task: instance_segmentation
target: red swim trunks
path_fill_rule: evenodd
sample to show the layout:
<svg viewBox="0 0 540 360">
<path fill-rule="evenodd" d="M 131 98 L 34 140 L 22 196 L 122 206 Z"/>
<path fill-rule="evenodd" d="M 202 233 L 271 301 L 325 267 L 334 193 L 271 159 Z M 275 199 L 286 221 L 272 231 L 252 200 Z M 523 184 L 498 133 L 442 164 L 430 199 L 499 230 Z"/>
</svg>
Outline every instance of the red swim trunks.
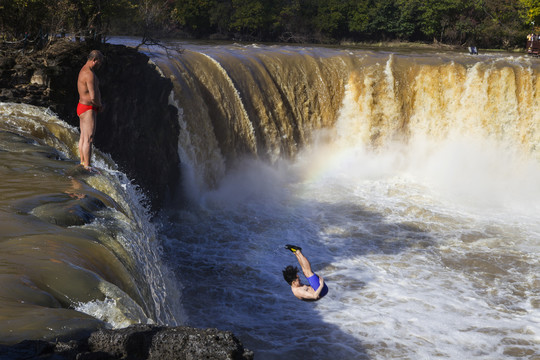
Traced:
<svg viewBox="0 0 540 360">
<path fill-rule="evenodd" d="M 77 108 L 77 115 L 79 116 L 85 112 L 89 110 L 99 111 L 97 110 L 99 109 L 95 106 L 78 103 Z"/>
</svg>

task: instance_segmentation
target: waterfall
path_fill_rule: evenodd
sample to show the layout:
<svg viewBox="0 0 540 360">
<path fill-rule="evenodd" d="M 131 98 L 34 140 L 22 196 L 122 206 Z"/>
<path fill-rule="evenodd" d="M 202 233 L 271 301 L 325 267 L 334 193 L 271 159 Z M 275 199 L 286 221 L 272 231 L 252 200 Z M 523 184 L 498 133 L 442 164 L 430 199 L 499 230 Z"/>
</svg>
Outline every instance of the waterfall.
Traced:
<svg viewBox="0 0 540 360">
<path fill-rule="evenodd" d="M 173 96 L 182 116 L 179 150 L 182 163 L 192 169 L 191 188 L 186 189 L 193 201 L 168 211 L 164 218 L 165 252 L 184 286 L 183 301 L 190 325 L 231 328 L 261 359 L 345 358 L 349 359 L 519 357 L 538 353 L 538 249 L 540 189 L 538 94 L 536 88 L 539 67 L 534 59 L 504 54 L 473 56 L 458 53 L 377 51 L 350 49 L 241 45 L 187 45 L 183 53 L 171 59 L 160 57 L 155 61 L 175 85 Z M 330 289 L 328 295 L 314 303 L 298 302 L 283 279 L 280 272 L 288 264 L 296 265 L 295 258 L 282 247 L 287 243 L 299 245 Z M 252 132 L 239 125 L 247 121 L 254 127 Z"/>
<path fill-rule="evenodd" d="M 274 162 L 281 158 L 293 158 L 303 149 L 322 139 L 339 144 L 360 142 L 371 148 L 380 148 L 396 142 L 407 143 L 420 136 L 434 141 L 469 136 L 490 139 L 522 152 L 527 156 L 539 158 L 538 146 L 540 142 L 540 116 L 536 110 L 540 97 L 536 89 L 538 70 L 529 59 L 521 57 L 472 57 L 461 54 L 401 54 L 379 53 L 361 50 L 311 49 L 307 48 L 238 46 L 209 47 L 192 45 L 174 59 L 160 58 L 157 63 L 174 82 L 176 98 L 186 124 L 183 131 L 189 133 L 189 142 L 180 143 L 181 148 L 191 148 L 189 163 L 198 164 L 198 182 L 204 188 L 213 187 L 238 158 L 249 156 Z"/>
</svg>

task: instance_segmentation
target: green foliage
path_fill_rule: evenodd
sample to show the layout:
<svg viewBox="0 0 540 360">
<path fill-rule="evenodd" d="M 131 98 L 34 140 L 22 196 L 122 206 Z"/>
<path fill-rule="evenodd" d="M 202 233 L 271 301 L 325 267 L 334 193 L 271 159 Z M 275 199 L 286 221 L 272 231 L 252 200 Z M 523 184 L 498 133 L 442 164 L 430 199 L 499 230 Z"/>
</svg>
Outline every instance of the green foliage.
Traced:
<svg viewBox="0 0 540 360">
<path fill-rule="evenodd" d="M 14 37 L 32 30 L 39 30 L 41 27 L 41 21 L 43 14 L 47 14 L 47 8 L 45 0 L 4 0 L 2 3 L 2 7 L 0 24 L 2 28 L 2 32 L 6 32 L 10 35 Z"/>
<path fill-rule="evenodd" d="M 452 25 L 452 20 L 457 18 L 457 16 L 460 12 L 462 2 L 453 0 L 425 0 L 419 5 L 420 14 L 419 18 L 421 26 L 422 33 L 431 38 L 442 40 L 446 28 Z"/>
<path fill-rule="evenodd" d="M 218 36 L 228 38 L 256 40 L 309 42 L 334 42 L 346 39 L 363 41 L 404 40 L 464 45 L 469 44 L 485 47 L 523 46 L 526 34 L 532 31 L 533 26 L 540 26 L 540 0 L 0 0 L 0 31 L 4 38 L 21 38 L 26 31 L 32 34 L 66 32 L 99 40 L 102 36 L 111 32 L 119 34 L 163 34 L 175 29 L 182 34 L 198 37 Z"/>
<path fill-rule="evenodd" d="M 420 34 L 420 27 L 418 23 L 418 19 L 420 15 L 420 11 L 421 0 L 397 0 L 396 3 L 398 10 L 399 15 L 398 16 L 396 31 L 396 36 L 401 39 L 408 40 L 413 39 Z"/>
<path fill-rule="evenodd" d="M 225 34 L 229 26 L 232 10 L 232 4 L 227 1 L 218 1 L 214 7 L 209 10 L 209 19 L 212 29 L 208 29 L 219 32 L 217 33 Z"/>
<path fill-rule="evenodd" d="M 373 5 L 371 0 L 360 0 L 351 5 L 348 16 L 348 27 L 351 32 L 364 33 L 369 33 L 371 28 L 371 21 L 373 14 Z"/>
<path fill-rule="evenodd" d="M 180 0 L 176 2 L 173 15 L 180 25 L 190 30 L 197 31 L 202 31 L 210 27 L 211 21 L 211 16 L 210 16 L 212 9 L 217 8 L 218 2 L 214 0 Z"/>
<path fill-rule="evenodd" d="M 518 0 L 523 9 L 523 16 L 528 24 L 537 25 L 535 26 L 540 26 L 540 0 Z"/>
<path fill-rule="evenodd" d="M 398 31 L 399 11 L 395 0 L 381 0 L 374 3 L 372 19 L 371 24 L 371 28 L 373 33 L 379 33 L 383 36 L 386 37 L 390 35 L 395 36 Z"/>
<path fill-rule="evenodd" d="M 87 36 L 102 37 L 110 23 L 123 16 L 132 17 L 135 4 L 129 0 L 1 0 L 0 25 L 0 31 L 6 36 L 10 36 L 14 38 L 20 38 L 21 34 L 28 33 L 31 38 L 47 34 L 51 36 L 67 32 Z"/>
<path fill-rule="evenodd" d="M 230 29 L 246 33 L 253 33 L 262 29 L 265 24 L 266 16 L 263 0 L 232 0 L 232 5 L 233 13 L 231 18 Z"/>
<path fill-rule="evenodd" d="M 314 24 L 317 31 L 335 38 L 343 35 L 347 27 L 347 16 L 349 4 L 345 1 L 341 0 L 319 0 L 318 2 L 317 13 L 314 19 Z"/>
</svg>

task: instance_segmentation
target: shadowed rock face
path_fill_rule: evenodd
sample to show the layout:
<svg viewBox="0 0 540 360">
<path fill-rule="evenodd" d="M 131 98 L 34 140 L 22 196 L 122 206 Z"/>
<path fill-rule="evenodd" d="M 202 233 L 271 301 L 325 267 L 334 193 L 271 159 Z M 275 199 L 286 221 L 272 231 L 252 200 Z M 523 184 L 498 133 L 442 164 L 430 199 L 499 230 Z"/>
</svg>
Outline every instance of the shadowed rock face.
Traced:
<svg viewBox="0 0 540 360">
<path fill-rule="evenodd" d="M 170 80 L 162 77 L 153 65 L 148 63 L 148 57 L 130 48 L 117 45 L 99 44 L 94 47 L 87 44 L 60 41 L 43 51 L 25 52 L 20 49 L 0 47 L 0 101 L 26 103 L 50 108 L 69 124 L 78 127 L 79 121 L 75 111 L 78 100 L 76 83 L 79 72 L 91 50 L 97 47 L 106 57 L 105 65 L 97 73 L 100 80 L 100 87 L 105 108 L 98 116 L 95 144 L 100 150 L 109 153 L 122 170 L 143 189 L 154 210 L 160 209 L 167 199 L 174 198 L 176 188 L 179 181 L 179 160 L 177 149 L 179 128 L 176 108 L 167 103 L 172 87 Z"/>
<path fill-rule="evenodd" d="M 212 359 L 249 360 L 253 359 L 253 352 L 243 348 L 242 344 L 232 333 L 213 329 L 198 329 L 187 327 L 167 327 L 144 325 L 135 325 L 128 328 L 117 330 L 99 330 L 94 332 L 88 337 L 67 342 L 25 341 L 13 346 L 0 346 L 0 359 L 26 359 L 30 358 L 51 359 L 131 359 L 135 360 L 150 359 L 162 360 L 175 359 Z"/>
</svg>

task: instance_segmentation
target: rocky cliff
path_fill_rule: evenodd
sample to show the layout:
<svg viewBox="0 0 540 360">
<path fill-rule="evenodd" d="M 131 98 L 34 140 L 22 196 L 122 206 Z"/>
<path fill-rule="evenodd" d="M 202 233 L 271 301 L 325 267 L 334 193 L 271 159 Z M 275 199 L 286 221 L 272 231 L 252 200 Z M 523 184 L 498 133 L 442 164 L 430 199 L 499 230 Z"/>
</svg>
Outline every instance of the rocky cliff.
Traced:
<svg viewBox="0 0 540 360">
<path fill-rule="evenodd" d="M 169 199 L 173 199 L 179 179 L 179 161 L 177 150 L 179 128 L 176 108 L 167 104 L 172 85 L 168 79 L 163 78 L 145 55 L 127 47 L 102 44 L 96 47 L 81 43 L 59 41 L 47 49 L 38 51 L 0 45 L 0 102 L 12 102 L 25 103 L 49 108 L 70 124 L 78 127 L 79 121 L 75 111 L 78 100 L 76 81 L 80 69 L 92 49 L 97 48 L 106 56 L 105 65 L 98 73 L 102 95 L 106 108 L 98 117 L 95 145 L 102 151 L 110 154 L 123 171 L 142 187 L 155 210 L 163 206 Z M 0 359 L 161 359 L 253 359 L 253 353 L 245 349 L 233 333 L 212 329 L 139 325 L 117 330 L 100 330 L 71 339 L 59 339 L 55 342 L 30 340 L 14 345 L 0 345 Z M 63 225 L 69 225 L 81 219 L 72 216 Z M 50 219 L 50 211 L 46 220 L 58 224 L 58 218 Z"/>
<path fill-rule="evenodd" d="M 65 41 L 58 41 L 51 46 L 40 51 L 3 45 L 0 49 L 0 102 L 21 102 L 50 108 L 69 124 L 78 127 L 79 121 L 75 111 L 78 100 L 76 82 L 79 70 L 85 62 L 89 52 L 96 47 L 106 56 L 105 64 L 98 73 L 105 110 L 98 115 L 95 145 L 104 152 L 109 153 L 122 170 L 143 189 L 155 211 L 175 197 L 175 192 L 179 179 L 179 159 L 177 151 L 178 123 L 176 108 L 167 103 L 172 87 L 170 80 L 162 77 L 147 56 L 124 46 L 105 44 L 92 45 Z"/>
</svg>

